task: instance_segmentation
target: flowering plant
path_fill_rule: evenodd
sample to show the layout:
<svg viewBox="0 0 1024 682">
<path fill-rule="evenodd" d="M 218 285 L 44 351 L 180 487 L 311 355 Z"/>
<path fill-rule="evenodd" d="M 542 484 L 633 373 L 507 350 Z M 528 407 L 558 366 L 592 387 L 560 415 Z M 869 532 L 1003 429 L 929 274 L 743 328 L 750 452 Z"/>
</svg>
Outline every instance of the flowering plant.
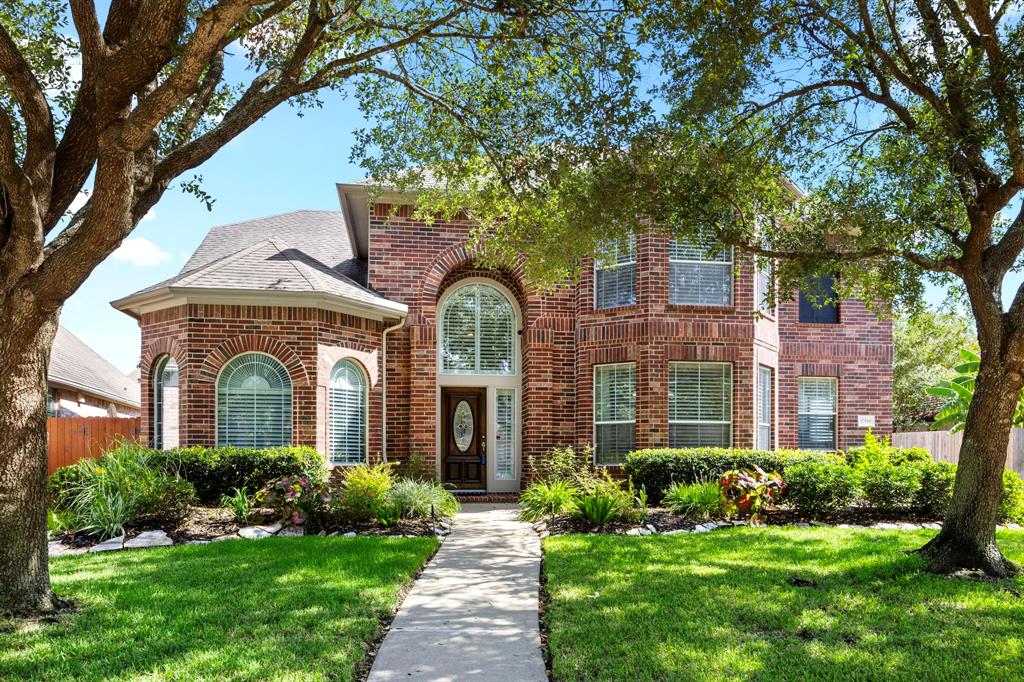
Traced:
<svg viewBox="0 0 1024 682">
<path fill-rule="evenodd" d="M 726 515 L 749 516 L 751 523 L 756 525 L 761 520 L 761 512 L 783 495 L 786 487 L 781 475 L 776 472 L 767 473 L 757 466 L 754 470 L 731 470 L 724 473 L 720 481 Z"/>
<path fill-rule="evenodd" d="M 325 485 L 314 482 L 304 476 L 288 476 L 270 482 L 256 495 L 260 504 L 271 508 L 284 524 L 302 525 L 312 518 L 317 517 L 332 500 L 332 495 Z"/>
</svg>

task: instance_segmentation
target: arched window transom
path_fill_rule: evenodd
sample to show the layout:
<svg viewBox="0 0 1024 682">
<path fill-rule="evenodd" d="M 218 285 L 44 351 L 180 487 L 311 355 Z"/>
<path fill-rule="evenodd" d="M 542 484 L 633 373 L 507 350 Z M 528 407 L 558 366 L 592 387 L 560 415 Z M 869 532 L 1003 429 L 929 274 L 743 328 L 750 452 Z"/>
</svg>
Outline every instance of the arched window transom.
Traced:
<svg viewBox="0 0 1024 682">
<path fill-rule="evenodd" d="M 344 465 L 351 464 L 362 464 L 366 462 L 367 418 L 367 380 L 361 369 L 352 360 L 341 360 L 334 366 L 331 375 L 328 393 L 329 411 L 329 456 L 331 463 Z"/>
<path fill-rule="evenodd" d="M 217 445 L 260 448 L 290 445 L 292 434 L 292 388 L 291 381 L 284 366 L 273 357 L 260 353 L 247 353 L 235 357 L 226 364 L 217 380 Z"/>
<path fill-rule="evenodd" d="M 446 300 L 441 315 L 441 338 L 440 347 L 442 372 L 449 374 L 473 374 L 508 376 L 515 374 L 514 350 L 515 346 L 515 316 L 513 308 L 507 297 L 495 287 L 477 283 L 461 287 Z"/>
</svg>

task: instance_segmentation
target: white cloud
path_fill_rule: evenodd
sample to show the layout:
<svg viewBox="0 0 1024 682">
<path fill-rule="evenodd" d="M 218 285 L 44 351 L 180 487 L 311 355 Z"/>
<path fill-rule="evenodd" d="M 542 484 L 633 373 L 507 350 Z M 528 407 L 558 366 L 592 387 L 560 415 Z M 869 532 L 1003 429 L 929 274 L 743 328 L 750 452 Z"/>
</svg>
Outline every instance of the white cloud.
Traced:
<svg viewBox="0 0 1024 682">
<path fill-rule="evenodd" d="M 171 255 L 152 242 L 142 237 L 125 239 L 117 250 L 112 253 L 113 258 L 121 261 L 130 263 L 138 267 L 152 267 L 170 259 Z"/>
<path fill-rule="evenodd" d="M 157 215 L 155 208 L 152 208 L 143 216 L 142 221 L 150 221 L 156 219 Z"/>
<path fill-rule="evenodd" d="M 69 214 L 73 215 L 75 213 L 86 204 L 89 198 L 89 191 L 82 189 L 79 192 L 72 201 L 68 209 Z"/>
</svg>

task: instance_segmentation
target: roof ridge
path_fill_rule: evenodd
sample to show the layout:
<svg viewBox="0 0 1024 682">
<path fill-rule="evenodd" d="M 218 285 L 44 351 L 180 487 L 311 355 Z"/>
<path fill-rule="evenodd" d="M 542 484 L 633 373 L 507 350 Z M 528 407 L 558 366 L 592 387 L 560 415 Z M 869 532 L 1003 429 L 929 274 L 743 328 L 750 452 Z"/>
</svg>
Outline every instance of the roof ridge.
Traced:
<svg viewBox="0 0 1024 682">
<path fill-rule="evenodd" d="M 201 272 L 213 272 L 248 255 L 259 248 L 269 243 L 278 249 L 278 245 L 271 240 L 271 238 L 267 238 L 254 243 L 239 250 L 214 261 L 198 267 L 190 271 L 171 278 L 176 279 L 183 283 L 188 279 Z"/>
<path fill-rule="evenodd" d="M 282 240 L 284 248 L 281 247 L 276 240 L 282 239 L 274 234 L 266 239 L 277 249 L 279 254 L 283 253 L 286 249 L 293 249 L 301 253 L 305 256 L 319 263 L 316 259 L 303 251 Z M 315 291 L 318 287 L 306 276 L 292 259 L 285 259 L 290 267 L 306 282 L 310 289 Z"/>
<path fill-rule="evenodd" d="M 343 215 L 340 210 L 320 209 L 295 209 L 297 210 L 286 211 L 269 215 L 256 217 L 224 224 L 215 225 L 208 230 L 208 233 L 223 228 L 233 227 L 264 220 L 268 220 L 301 213 L 326 213 Z"/>
</svg>

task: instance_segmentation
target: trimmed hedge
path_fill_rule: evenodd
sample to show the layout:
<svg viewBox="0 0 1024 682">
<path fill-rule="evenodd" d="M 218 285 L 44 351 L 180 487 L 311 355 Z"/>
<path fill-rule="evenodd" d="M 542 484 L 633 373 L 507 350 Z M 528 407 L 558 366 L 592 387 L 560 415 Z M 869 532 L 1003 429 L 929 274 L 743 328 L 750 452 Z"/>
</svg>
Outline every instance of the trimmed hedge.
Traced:
<svg viewBox="0 0 1024 682">
<path fill-rule="evenodd" d="M 786 471 L 785 478 L 787 485 L 785 500 L 799 511 L 813 517 L 818 517 L 842 511 L 857 501 L 861 496 L 860 477 L 854 468 L 842 462 L 816 461 L 807 461 L 791 465 Z"/>
<path fill-rule="evenodd" d="M 841 463 L 845 460 L 839 455 L 814 451 L 788 450 L 764 451 L 735 448 L 688 448 L 682 449 L 662 448 L 635 451 L 627 455 L 624 469 L 636 488 L 644 487 L 652 504 L 660 503 L 665 492 L 671 483 L 693 483 L 718 479 L 727 471 L 734 469 L 752 469 L 757 466 L 767 472 L 775 471 L 785 476 L 786 468 L 795 464 L 810 461 L 824 461 Z"/>
<path fill-rule="evenodd" d="M 155 462 L 193 484 L 200 502 L 212 505 L 218 504 L 222 495 L 229 494 L 236 488 L 246 488 L 249 494 L 253 494 L 270 482 L 288 476 L 306 476 L 316 483 L 325 482 L 327 471 L 323 459 L 314 448 L 306 447 L 279 447 L 263 449 L 228 447 L 213 448 L 195 446 L 173 450 L 157 452 Z"/>
</svg>

